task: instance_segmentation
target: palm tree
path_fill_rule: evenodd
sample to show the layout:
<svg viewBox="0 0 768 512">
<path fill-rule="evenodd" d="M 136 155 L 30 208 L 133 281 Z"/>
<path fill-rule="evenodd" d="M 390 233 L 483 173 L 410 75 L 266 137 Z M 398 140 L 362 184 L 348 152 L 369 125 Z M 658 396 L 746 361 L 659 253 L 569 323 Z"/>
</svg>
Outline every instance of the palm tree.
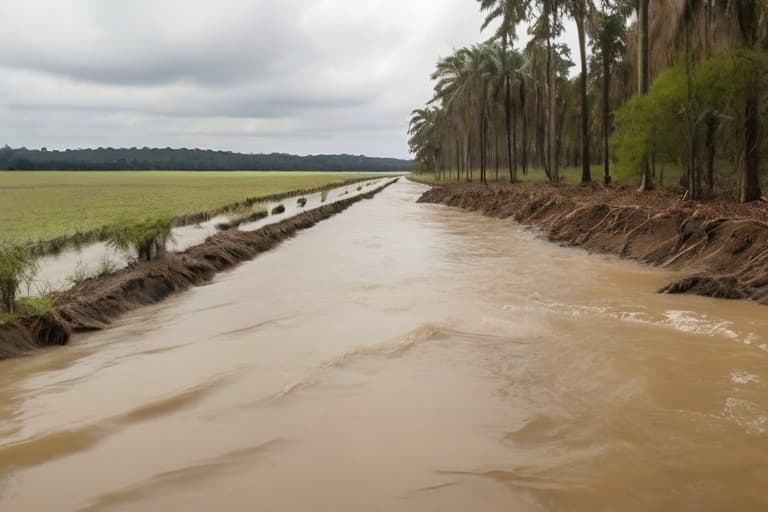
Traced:
<svg viewBox="0 0 768 512">
<path fill-rule="evenodd" d="M 502 41 L 502 54 L 507 57 L 510 47 L 510 43 L 517 39 L 517 28 L 520 23 L 528 19 L 530 7 L 530 0 L 478 0 L 482 11 L 486 13 L 486 18 L 482 26 L 483 30 L 496 20 L 502 20 L 495 36 Z M 503 68 L 508 71 L 504 78 L 505 82 L 505 90 L 504 107 L 506 120 L 505 125 L 507 156 L 509 168 L 510 182 L 516 181 L 517 166 L 516 147 L 514 139 L 517 135 L 512 124 L 512 77 L 509 73 L 510 69 L 514 67 L 514 63 L 505 62 Z"/>
<path fill-rule="evenodd" d="M 426 108 L 424 109 L 417 109 L 412 112 L 408 133 L 410 137 L 408 142 L 410 150 L 415 156 L 418 163 L 424 171 L 433 171 L 437 170 L 440 157 L 441 147 L 441 140 L 440 111 L 436 108 Z"/>
<path fill-rule="evenodd" d="M 758 70 L 754 68 L 749 76 L 744 99 L 744 135 L 743 146 L 744 156 L 739 175 L 739 198 L 742 203 L 760 199 L 761 195 L 759 176 L 761 142 L 759 138 L 760 129 L 759 98 L 760 80 Z M 768 0 L 736 0 L 729 3 L 730 8 L 735 11 L 736 18 L 738 22 L 740 41 L 741 46 L 748 49 L 754 49 L 764 45 L 768 40 Z"/>
<path fill-rule="evenodd" d="M 574 20 L 576 24 L 578 36 L 581 71 L 580 89 L 581 99 L 581 129 L 582 147 L 581 151 L 582 169 L 582 183 L 587 183 L 591 182 L 591 172 L 589 120 L 589 107 L 588 102 L 587 79 L 588 70 L 587 65 L 586 38 L 586 27 L 589 11 L 591 10 L 587 0 L 569 0 L 567 5 L 569 13 Z"/>
<path fill-rule="evenodd" d="M 593 52 L 602 66 L 602 109 L 603 143 L 604 181 L 607 186 L 611 183 L 609 146 L 611 108 L 610 107 L 611 67 L 617 59 L 625 50 L 626 29 L 624 16 L 613 13 L 606 14 L 598 13 L 595 17 L 591 42 L 593 47 Z"/>
<path fill-rule="evenodd" d="M 638 20 L 638 91 L 639 95 L 643 95 L 647 94 L 649 88 L 650 78 L 649 27 L 649 0 L 638 0 L 637 8 Z M 646 154 L 641 162 L 641 182 L 640 191 L 646 191 L 653 188 L 652 180 L 648 158 Z"/>
<path fill-rule="evenodd" d="M 559 160 L 557 138 L 557 93 L 556 80 L 557 50 L 554 40 L 562 31 L 559 7 L 559 0 L 542 0 L 539 5 L 538 17 L 531 29 L 534 41 L 545 41 L 547 53 L 546 62 L 546 76 L 548 105 L 547 156 L 545 163 L 545 169 L 549 178 L 552 183 L 559 183 Z"/>
</svg>

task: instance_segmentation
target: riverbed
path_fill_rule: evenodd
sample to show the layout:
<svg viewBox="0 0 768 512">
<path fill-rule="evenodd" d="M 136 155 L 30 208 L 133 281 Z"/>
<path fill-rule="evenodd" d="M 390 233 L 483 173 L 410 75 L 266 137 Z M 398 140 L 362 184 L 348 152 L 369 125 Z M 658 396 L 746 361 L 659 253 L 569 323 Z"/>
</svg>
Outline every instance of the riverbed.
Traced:
<svg viewBox="0 0 768 512">
<path fill-rule="evenodd" d="M 0 363 L 0 511 L 402 510 L 406 511 L 761 510 L 768 508 L 768 318 L 762 305 L 654 293 L 678 274 L 554 244 L 512 222 L 415 201 L 427 187 L 405 180 L 358 204 L 204 286 L 125 316 L 109 330 L 75 337 L 71 345 Z"/>
</svg>

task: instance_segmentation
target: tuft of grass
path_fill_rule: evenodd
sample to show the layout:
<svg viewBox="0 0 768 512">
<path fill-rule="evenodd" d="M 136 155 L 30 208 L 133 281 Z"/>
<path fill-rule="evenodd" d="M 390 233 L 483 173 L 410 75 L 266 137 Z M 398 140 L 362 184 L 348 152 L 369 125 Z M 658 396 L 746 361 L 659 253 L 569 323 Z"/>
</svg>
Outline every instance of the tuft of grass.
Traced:
<svg viewBox="0 0 768 512">
<path fill-rule="evenodd" d="M 96 272 L 96 276 L 101 277 L 113 274 L 117 271 L 119 265 L 108 257 L 109 256 L 104 255 L 101 259 L 98 265 Z"/>
<path fill-rule="evenodd" d="M 280 204 L 278 205 L 272 209 L 271 214 L 274 215 L 281 214 L 285 212 L 285 206 L 282 204 Z"/>
<path fill-rule="evenodd" d="M 47 297 L 29 298 L 25 298 L 18 301 L 15 309 L 13 313 L 5 312 L 0 312 L 0 323 L 13 323 L 26 318 L 37 316 L 44 316 L 50 314 L 54 308 L 54 304 L 52 298 Z"/>
<path fill-rule="evenodd" d="M 307 202 L 307 198 L 303 197 L 300 197 L 297 201 L 298 206 L 302 208 L 306 206 Z"/>
<path fill-rule="evenodd" d="M 160 217 L 136 223 L 126 223 L 113 229 L 109 237 L 109 244 L 116 249 L 129 253 L 134 250 L 140 261 L 150 261 L 165 255 L 167 242 L 172 239 L 172 229 L 173 217 Z"/>
<path fill-rule="evenodd" d="M 18 301 L 18 314 L 25 317 L 34 316 L 40 316 L 49 314 L 53 311 L 54 305 L 53 300 L 49 297 L 40 297 L 36 298 L 25 298 Z"/>
<path fill-rule="evenodd" d="M 65 279 L 73 285 L 78 285 L 83 283 L 89 279 L 93 277 L 93 274 L 89 271 L 87 267 L 82 261 L 78 261 L 76 265 L 72 274 Z"/>
</svg>

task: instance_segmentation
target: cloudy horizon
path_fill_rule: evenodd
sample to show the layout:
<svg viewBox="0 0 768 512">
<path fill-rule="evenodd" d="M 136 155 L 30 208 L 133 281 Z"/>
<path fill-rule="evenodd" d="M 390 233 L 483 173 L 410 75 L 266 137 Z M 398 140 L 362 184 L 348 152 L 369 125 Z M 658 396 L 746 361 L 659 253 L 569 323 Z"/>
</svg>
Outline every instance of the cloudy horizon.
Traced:
<svg viewBox="0 0 768 512">
<path fill-rule="evenodd" d="M 429 74 L 439 56 L 448 54 L 453 48 L 479 41 L 482 16 L 473 0 L 310 1 L 222 0 L 139 0 L 131 2 L 106 2 L 102 0 L 10 0 L 0 3 L 0 14 L 6 22 L 0 34 L 0 113 L 4 120 L 0 133 L 0 143 L 16 147 L 60 149 L 83 147 L 196 147 L 252 153 L 282 152 L 299 154 L 342 153 L 408 158 L 406 135 L 409 112 L 430 98 Z"/>
</svg>

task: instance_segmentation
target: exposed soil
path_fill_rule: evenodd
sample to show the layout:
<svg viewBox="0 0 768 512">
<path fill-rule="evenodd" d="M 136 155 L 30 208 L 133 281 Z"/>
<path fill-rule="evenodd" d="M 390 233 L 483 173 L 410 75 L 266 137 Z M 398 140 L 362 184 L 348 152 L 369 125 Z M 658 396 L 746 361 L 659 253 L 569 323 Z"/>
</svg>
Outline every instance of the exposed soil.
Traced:
<svg viewBox="0 0 768 512">
<path fill-rule="evenodd" d="M 587 187 L 534 184 L 499 185 L 451 184 L 444 186 L 436 186 L 422 196 L 418 202 L 441 204 L 479 212 L 492 217 L 511 218 L 520 223 L 541 229 L 552 241 L 636 260 L 652 265 L 677 269 L 690 269 L 696 274 L 661 289 L 662 293 L 688 293 L 718 298 L 750 300 L 768 305 L 768 205 L 763 202 L 739 204 L 722 201 L 689 201 L 669 189 L 640 194 L 630 187 L 607 188 L 597 185 Z"/>
<path fill-rule="evenodd" d="M 209 237 L 204 243 L 180 253 L 170 253 L 156 261 L 135 263 L 125 269 L 108 276 L 88 280 L 54 296 L 55 308 L 50 315 L 25 319 L 19 323 L 0 323 L 0 360 L 22 355 L 36 348 L 67 344 L 72 333 L 104 329 L 121 314 L 145 305 L 157 303 L 175 293 L 209 281 L 216 273 L 230 268 L 274 247 L 302 230 L 345 210 L 358 201 L 370 198 L 393 183 L 394 180 L 365 194 L 328 204 L 250 233 L 234 229 Z"/>
</svg>

